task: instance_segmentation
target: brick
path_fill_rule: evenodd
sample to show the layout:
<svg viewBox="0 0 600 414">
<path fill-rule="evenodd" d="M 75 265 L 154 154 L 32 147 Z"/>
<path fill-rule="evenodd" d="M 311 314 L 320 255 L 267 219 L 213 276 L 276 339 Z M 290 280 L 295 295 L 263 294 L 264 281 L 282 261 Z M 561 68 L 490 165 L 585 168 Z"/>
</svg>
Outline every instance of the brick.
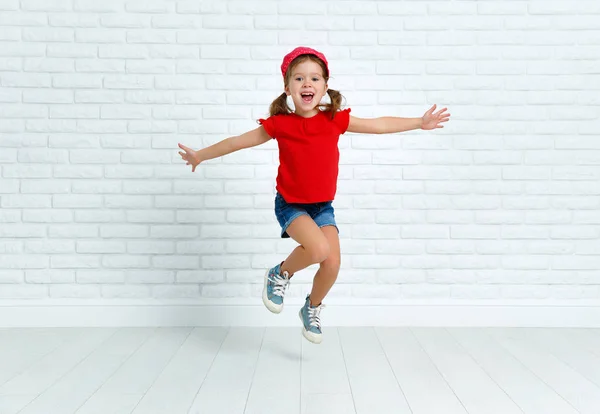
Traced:
<svg viewBox="0 0 600 414">
<path fill-rule="evenodd" d="M 25 279 L 27 283 L 48 284 L 75 283 L 75 271 L 66 271 L 63 269 L 58 270 L 46 269 L 39 270 L 29 270 L 25 271 Z"/>
<path fill-rule="evenodd" d="M 65 58 L 96 58 L 98 55 L 98 50 L 97 46 L 93 45 L 75 44 L 48 44 L 47 47 L 46 55 L 50 57 Z"/>
<path fill-rule="evenodd" d="M 19 41 L 21 38 L 21 32 L 19 28 L 15 28 L 8 27 L 0 29 L 0 41 Z"/>
<path fill-rule="evenodd" d="M 38 299 L 47 298 L 48 294 L 48 287 L 44 286 L 28 285 L 0 285 L 0 299 Z"/>
<path fill-rule="evenodd" d="M 101 296 L 105 298 L 117 298 L 121 299 L 126 298 L 151 298 L 151 287 L 142 285 L 102 285 L 101 288 Z"/>
<path fill-rule="evenodd" d="M 27 13 L 13 12 L 9 11 L 0 13 L 0 27 L 9 26 L 43 26 L 47 24 L 48 19 L 46 13 Z"/>
<path fill-rule="evenodd" d="M 28 209 L 23 211 L 23 222 L 40 223 L 68 223 L 73 222 L 73 212 L 70 211 L 46 209 Z"/>
<path fill-rule="evenodd" d="M 175 246 L 173 242 L 167 241 L 128 241 L 127 244 L 127 252 L 135 254 L 167 254 L 175 252 Z"/>
<path fill-rule="evenodd" d="M 70 284 L 63 285 L 53 285 L 49 286 L 49 296 L 52 298 L 96 298 L 100 297 L 100 287 L 98 286 Z"/>
<path fill-rule="evenodd" d="M 151 226 L 150 231 L 150 236 L 157 238 L 194 238 L 198 236 L 198 227 L 194 225 L 185 226 L 181 225 L 173 226 L 163 225 L 165 226 L 156 225 L 158 226 Z"/>
<path fill-rule="evenodd" d="M 5 0 L 1 3 L 0 4 L 0 10 L 18 10 L 19 8 L 19 4 L 18 0 Z"/>
<path fill-rule="evenodd" d="M 73 7 L 75 11 L 84 12 L 93 12 L 97 13 L 112 12 L 119 12 L 123 11 L 123 2 L 118 0 L 106 0 L 99 2 L 92 0 L 74 0 L 74 4 Z"/>
<path fill-rule="evenodd" d="M 84 90 L 75 91 L 74 100 L 77 103 L 119 103 L 124 102 L 124 95 L 123 91 L 91 90 L 90 91 Z"/>
<path fill-rule="evenodd" d="M 173 285 L 171 286 L 167 285 L 163 286 L 161 285 L 152 287 L 152 297 L 157 298 L 196 298 L 200 297 L 200 289 L 199 285 L 195 284 L 188 285 Z"/>
<path fill-rule="evenodd" d="M 172 13 L 175 9 L 175 4 L 167 3 L 160 1 L 143 1 L 136 0 L 132 1 L 128 1 L 125 5 L 125 9 L 127 12 L 142 13 Z"/>
<path fill-rule="evenodd" d="M 378 4 L 368 1 L 333 1 L 328 3 L 328 14 L 333 15 L 360 15 L 358 16 L 371 15 L 376 14 L 378 10 Z M 384 11 L 383 14 L 389 14 L 388 11 Z"/>
<path fill-rule="evenodd" d="M 177 12 L 184 14 L 193 13 L 200 14 L 218 14 L 225 13 L 227 9 L 227 4 L 219 1 L 211 0 L 209 1 L 198 2 L 196 1 L 186 1 L 178 2 L 177 7 Z"/>
<path fill-rule="evenodd" d="M 6 210 L 0 213 L 0 222 L 5 223 L 13 223 L 20 222 L 21 220 L 21 212 L 16 210 L 10 211 L 6 211 Z"/>
<path fill-rule="evenodd" d="M 302 20 L 297 18 L 297 16 L 291 16 L 279 15 L 277 16 L 256 16 L 254 19 L 254 27 L 257 29 L 285 29 L 289 30 L 294 29 L 304 29 L 304 24 Z"/>
<path fill-rule="evenodd" d="M 128 270 L 125 274 L 125 276 L 127 283 L 153 284 L 158 283 L 173 283 L 175 279 L 175 272 L 171 271 L 162 270 L 154 271 L 142 270 L 144 271 L 134 270 Z"/>
<path fill-rule="evenodd" d="M 251 285 L 238 283 L 239 284 L 227 283 L 221 283 L 223 284 L 207 285 L 202 286 L 202 297 L 213 298 L 229 298 L 234 297 L 236 298 L 251 297 L 250 286 Z"/>
<path fill-rule="evenodd" d="M 100 236 L 106 238 L 146 238 L 149 234 L 149 230 L 147 225 L 142 224 L 138 225 L 124 224 L 118 225 L 103 225 L 100 231 Z"/>
<path fill-rule="evenodd" d="M 150 74 L 166 74 L 175 73 L 176 63 L 168 59 L 162 60 L 154 59 L 150 62 L 140 61 L 127 61 L 126 65 L 126 69 L 123 70 L 123 72 L 131 73 Z M 125 67 L 125 64 L 122 66 Z"/>
<path fill-rule="evenodd" d="M 247 1 L 236 0 L 234 1 L 229 1 L 227 5 L 227 11 L 232 14 L 246 14 L 255 16 L 258 15 L 273 15 L 277 13 L 277 1 L 271 1 L 249 2 Z"/>
<path fill-rule="evenodd" d="M 151 27 L 151 16 L 135 15 L 109 14 L 104 16 L 100 16 L 100 22 L 102 26 L 109 28 L 138 28 Z"/>
<path fill-rule="evenodd" d="M 74 33 L 73 29 L 61 28 L 44 29 L 42 28 L 24 28 L 22 31 L 22 40 L 30 42 L 74 42 Z"/>
<path fill-rule="evenodd" d="M 199 269 L 199 258 L 197 257 L 169 255 L 170 256 L 153 256 L 152 261 L 153 266 L 160 269 L 165 268 L 170 270 L 175 269 Z"/>
<path fill-rule="evenodd" d="M 75 244 L 73 241 L 63 240 L 47 240 L 43 241 L 25 241 L 25 253 L 42 254 L 54 254 L 71 253 L 75 253 Z"/>
<path fill-rule="evenodd" d="M 175 43 L 176 37 L 176 32 L 162 31 L 140 30 L 131 30 L 127 32 L 127 36 L 126 38 L 128 43 L 148 43 L 152 44 L 157 43 Z"/>
<path fill-rule="evenodd" d="M 152 200 L 151 196 L 141 195 L 132 196 L 134 195 L 121 196 L 119 195 L 115 195 L 113 196 L 105 196 L 104 200 L 107 207 L 114 208 L 149 208 L 152 204 Z"/>
<path fill-rule="evenodd" d="M 103 171 L 102 166 L 80 166 L 62 165 L 58 165 L 54 167 L 53 173 L 55 177 L 64 178 L 99 178 L 103 176 Z"/>
<path fill-rule="evenodd" d="M 147 59 L 149 56 L 149 52 L 148 48 L 143 46 L 137 45 L 100 45 L 98 48 L 98 54 L 99 58 L 104 59 Z"/>
<path fill-rule="evenodd" d="M 48 267 L 48 256 L 40 254 L 36 255 L 31 254 L 27 255 L 17 254 L 3 254 L 0 258 L 0 269 L 42 269 Z M 10 224 L 0 229 L 0 237 L 26 237 L 27 232 L 33 236 L 30 237 L 36 237 L 34 230 L 40 227 L 32 226 L 22 226 L 26 229 L 20 230 L 20 236 Z"/>
<path fill-rule="evenodd" d="M 106 268 L 129 269 L 141 269 L 150 268 L 151 260 L 150 256 L 117 255 L 108 255 L 103 257 L 102 262 L 102 266 Z"/>
<path fill-rule="evenodd" d="M 203 27 L 208 27 L 202 25 L 202 21 L 199 17 L 186 15 L 168 15 L 164 16 L 152 16 L 152 27 L 162 29 L 189 29 Z"/>
<path fill-rule="evenodd" d="M 93 27 L 97 26 L 99 19 L 98 15 L 90 14 L 71 13 L 65 12 L 60 13 L 55 13 L 49 14 L 48 19 L 50 26 L 59 27 L 72 27 L 76 28 L 81 27 Z M 43 0 L 37 0 L 45 4 L 47 3 Z M 64 4 L 66 4 L 61 0 L 57 0 Z"/>
</svg>

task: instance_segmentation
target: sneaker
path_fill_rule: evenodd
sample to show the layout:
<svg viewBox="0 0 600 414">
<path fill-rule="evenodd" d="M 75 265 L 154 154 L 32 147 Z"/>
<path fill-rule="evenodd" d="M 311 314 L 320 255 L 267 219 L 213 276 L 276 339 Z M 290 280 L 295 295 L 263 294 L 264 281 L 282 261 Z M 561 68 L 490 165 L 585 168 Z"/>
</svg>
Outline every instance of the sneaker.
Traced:
<svg viewBox="0 0 600 414">
<path fill-rule="evenodd" d="M 322 334 L 320 316 L 321 309 L 325 307 L 324 303 L 316 307 L 310 306 L 309 296 L 307 296 L 304 306 L 300 309 L 299 314 L 301 320 L 303 324 L 303 336 L 309 341 L 316 344 L 322 343 Z"/>
<path fill-rule="evenodd" d="M 290 281 L 288 272 L 286 271 L 281 274 L 281 266 L 282 263 L 266 271 L 264 279 L 264 287 L 262 296 L 263 302 L 269 311 L 276 313 L 280 313 L 283 308 L 283 301 L 286 289 L 289 285 Z"/>
</svg>

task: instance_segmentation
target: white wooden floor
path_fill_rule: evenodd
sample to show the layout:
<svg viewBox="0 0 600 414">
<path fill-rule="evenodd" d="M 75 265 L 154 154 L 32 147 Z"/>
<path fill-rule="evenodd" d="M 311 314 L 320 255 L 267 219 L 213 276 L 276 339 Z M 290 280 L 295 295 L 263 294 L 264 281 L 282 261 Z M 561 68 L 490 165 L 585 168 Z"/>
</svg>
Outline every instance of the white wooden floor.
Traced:
<svg viewBox="0 0 600 414">
<path fill-rule="evenodd" d="M 326 327 L 322 345 L 314 345 L 303 339 L 298 328 L 174 328 L 0 329 L 0 414 L 127 413 L 293 414 L 297 413 L 418 414 L 505 414 L 520 413 L 543 414 L 600 413 L 600 330 L 596 329 L 338 328 Z"/>
</svg>

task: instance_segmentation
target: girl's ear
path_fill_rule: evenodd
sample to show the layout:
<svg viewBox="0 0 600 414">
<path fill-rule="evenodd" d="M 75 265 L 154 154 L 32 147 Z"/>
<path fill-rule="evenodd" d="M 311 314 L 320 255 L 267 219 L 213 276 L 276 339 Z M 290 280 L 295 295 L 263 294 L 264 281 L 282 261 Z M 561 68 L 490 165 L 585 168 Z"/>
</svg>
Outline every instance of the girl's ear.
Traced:
<svg viewBox="0 0 600 414">
<path fill-rule="evenodd" d="M 287 95 L 289 96 L 291 94 L 289 90 L 289 88 L 290 87 L 286 86 L 285 85 L 284 90 L 286 94 Z"/>
</svg>

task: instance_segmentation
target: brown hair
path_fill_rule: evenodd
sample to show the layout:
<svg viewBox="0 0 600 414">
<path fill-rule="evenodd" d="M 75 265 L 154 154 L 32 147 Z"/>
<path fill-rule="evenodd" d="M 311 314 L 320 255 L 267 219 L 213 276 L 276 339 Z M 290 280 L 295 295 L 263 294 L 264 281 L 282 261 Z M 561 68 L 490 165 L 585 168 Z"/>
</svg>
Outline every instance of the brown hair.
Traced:
<svg viewBox="0 0 600 414">
<path fill-rule="evenodd" d="M 327 83 L 329 79 L 327 68 L 322 60 L 311 54 L 303 54 L 294 59 L 287 69 L 284 81 L 284 85 L 287 86 L 289 82 L 294 67 L 307 60 L 310 60 L 319 64 L 324 75 L 325 82 Z M 328 89 L 326 93 L 330 96 L 331 103 L 323 104 L 319 104 L 318 107 L 323 108 L 322 110 L 330 113 L 332 120 L 338 110 L 341 108 L 343 96 L 338 90 Z M 272 102 L 269 109 L 270 116 L 281 114 L 288 114 L 292 112 L 291 108 L 287 104 L 287 94 L 284 92 Z"/>
</svg>

